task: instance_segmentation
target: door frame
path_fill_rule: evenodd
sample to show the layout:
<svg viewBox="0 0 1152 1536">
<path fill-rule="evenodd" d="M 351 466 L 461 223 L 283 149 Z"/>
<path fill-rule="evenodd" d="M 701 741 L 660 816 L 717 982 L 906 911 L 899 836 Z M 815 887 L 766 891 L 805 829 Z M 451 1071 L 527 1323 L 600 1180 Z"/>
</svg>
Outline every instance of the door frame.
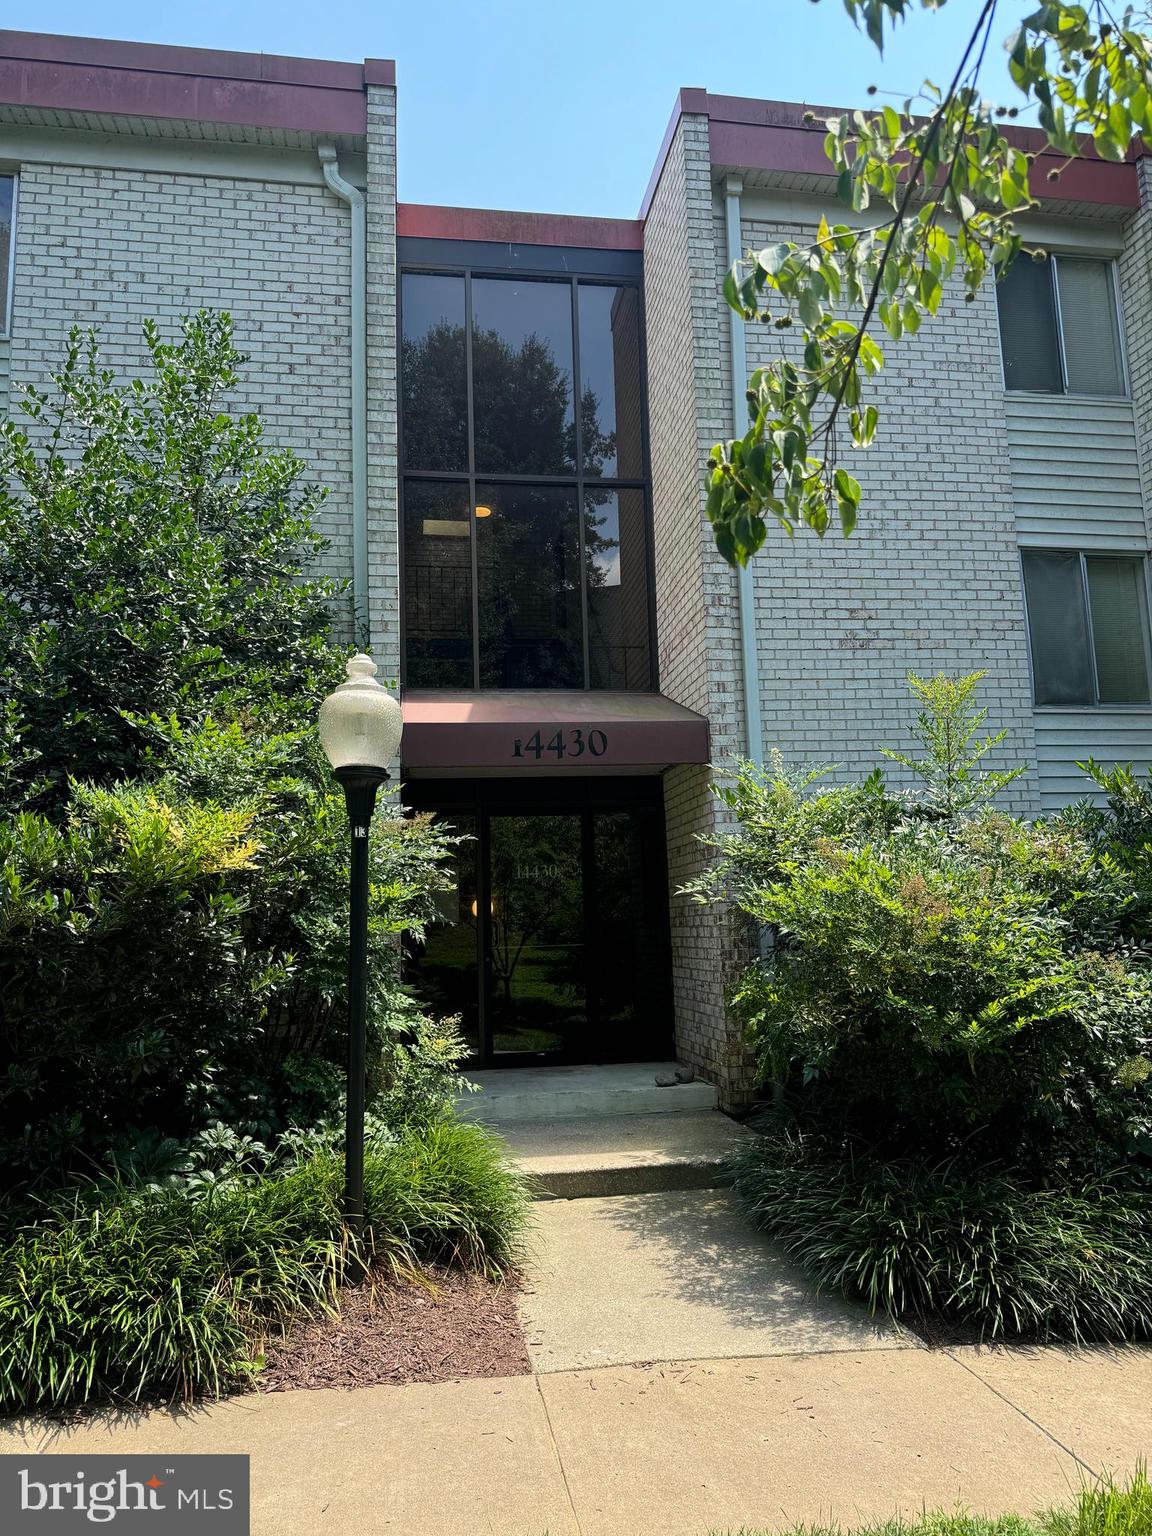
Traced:
<svg viewBox="0 0 1152 1536">
<path fill-rule="evenodd" d="M 646 806 L 659 812 L 660 834 L 655 840 L 658 864 L 644 874 L 663 895 L 659 905 L 663 943 L 670 963 L 671 941 L 662 779 L 651 775 L 589 777 L 570 775 L 553 777 L 438 779 L 415 779 L 402 783 L 402 800 L 406 808 L 437 813 L 450 821 L 453 810 L 475 817 L 477 850 L 477 1022 L 478 1054 L 466 1063 L 473 1070 L 549 1064 L 569 1065 L 589 1062 L 587 1052 L 495 1052 L 489 1011 L 491 936 L 491 820 L 494 815 L 580 815 L 580 828 L 583 925 L 585 954 L 590 955 L 597 922 L 596 901 L 587 876 L 591 867 L 595 812 L 627 811 Z M 586 988 L 585 1005 L 589 1037 L 600 1041 L 599 998 Z M 616 1052 L 597 1051 L 593 1060 L 624 1061 L 641 1059 L 635 1049 Z M 669 1048 L 672 1037 L 671 998 L 669 994 Z"/>
</svg>

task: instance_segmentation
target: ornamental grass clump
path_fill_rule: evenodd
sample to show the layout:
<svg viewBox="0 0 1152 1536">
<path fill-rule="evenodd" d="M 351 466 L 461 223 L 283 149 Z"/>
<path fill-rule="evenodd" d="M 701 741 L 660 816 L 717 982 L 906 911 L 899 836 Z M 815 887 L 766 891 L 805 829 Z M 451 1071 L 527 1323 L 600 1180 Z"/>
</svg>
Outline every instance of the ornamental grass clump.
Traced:
<svg viewBox="0 0 1152 1536">
<path fill-rule="evenodd" d="M 1034 1188 L 1001 1166 L 965 1169 L 954 1163 L 933 1167 L 915 1160 L 890 1161 L 793 1133 L 758 1137 L 735 1164 L 735 1188 L 754 1219 L 798 1260 L 817 1287 L 865 1302 L 873 1312 L 932 1325 L 942 1319 L 971 1327 L 985 1339 L 1070 1340 L 1083 1343 L 1152 1337 L 1152 1190 L 1133 1188 L 1125 1176 Z"/>
<path fill-rule="evenodd" d="M 99 1401 L 184 1400 L 234 1389 L 257 1372 L 266 1338 L 304 1310 L 334 1305 L 351 1256 L 341 1217 L 342 1162 L 336 1150 L 324 1145 L 283 1170 L 200 1187 L 95 1185 L 39 1201 L 13 1220 L 0 1253 L 0 1411 L 61 1410 Z M 514 1265 L 528 1209 L 523 1180 L 505 1163 L 499 1143 L 480 1126 L 447 1119 L 369 1144 L 365 1173 L 366 1241 L 375 1270 L 385 1276 L 400 1276 L 427 1262 L 450 1261 L 496 1276 Z"/>
</svg>

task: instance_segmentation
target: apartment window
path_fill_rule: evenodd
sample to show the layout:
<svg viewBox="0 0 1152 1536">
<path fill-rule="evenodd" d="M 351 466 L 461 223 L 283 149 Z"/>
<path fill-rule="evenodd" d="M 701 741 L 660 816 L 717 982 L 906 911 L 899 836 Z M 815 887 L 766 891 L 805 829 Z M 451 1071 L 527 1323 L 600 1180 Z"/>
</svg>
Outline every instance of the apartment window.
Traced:
<svg viewBox="0 0 1152 1536">
<path fill-rule="evenodd" d="M 15 178 L 11 176 L 0 176 L 0 336 L 6 336 L 10 330 L 11 285 L 14 251 Z"/>
<path fill-rule="evenodd" d="M 403 466 L 405 681 L 410 688 L 593 688 L 643 690 L 653 687 L 650 635 L 648 490 L 644 465 L 639 291 L 636 283 L 567 275 L 537 276 L 466 270 L 403 272 L 401 282 L 401 431 Z"/>
<path fill-rule="evenodd" d="M 1055 394 L 1124 395 L 1125 385 L 1113 262 L 1060 255 L 1038 263 L 1021 256 L 996 288 L 1005 383 L 1007 389 Z"/>
<path fill-rule="evenodd" d="M 1061 550 L 1026 550 L 1022 556 L 1036 705 L 1058 706 L 1135 705 L 1150 703 L 1149 627 L 1146 572 L 1144 558 Z"/>
</svg>

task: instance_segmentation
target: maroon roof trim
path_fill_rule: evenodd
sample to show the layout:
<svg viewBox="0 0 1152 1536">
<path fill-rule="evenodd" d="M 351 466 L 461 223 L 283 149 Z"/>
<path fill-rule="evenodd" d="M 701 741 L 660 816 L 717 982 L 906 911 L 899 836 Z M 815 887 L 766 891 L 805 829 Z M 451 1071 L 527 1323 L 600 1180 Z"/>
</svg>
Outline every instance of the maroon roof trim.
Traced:
<svg viewBox="0 0 1152 1536">
<path fill-rule="evenodd" d="M 395 84 L 395 65 L 389 60 L 370 60 L 362 64 L 0 30 L 0 103 L 53 110 L 176 119 L 360 136 L 366 132 L 365 86 Z"/>
<path fill-rule="evenodd" d="M 682 89 L 642 205 L 641 218 L 646 217 L 680 116 L 690 112 L 708 117 L 711 163 L 716 166 L 774 171 L 791 174 L 831 176 L 831 168 L 823 152 L 824 124 L 804 121 L 809 112 L 822 119 L 842 109 L 710 94 L 696 89 Z M 1099 159 L 1086 138 L 1082 155 L 1065 165 L 1064 158 L 1045 149 L 1046 140 L 1040 131 L 1010 127 L 1004 131 L 1012 143 L 1039 155 L 1031 174 L 1032 194 L 1043 201 L 1083 202 L 1122 208 L 1138 207 L 1139 193 L 1134 150 L 1122 164 Z M 1060 168 L 1059 180 L 1048 181 L 1049 170 Z"/>
<path fill-rule="evenodd" d="M 641 221 L 402 203 L 397 203 L 397 235 L 403 237 L 430 238 L 560 246 L 613 250 L 642 250 L 643 228 Z"/>
</svg>

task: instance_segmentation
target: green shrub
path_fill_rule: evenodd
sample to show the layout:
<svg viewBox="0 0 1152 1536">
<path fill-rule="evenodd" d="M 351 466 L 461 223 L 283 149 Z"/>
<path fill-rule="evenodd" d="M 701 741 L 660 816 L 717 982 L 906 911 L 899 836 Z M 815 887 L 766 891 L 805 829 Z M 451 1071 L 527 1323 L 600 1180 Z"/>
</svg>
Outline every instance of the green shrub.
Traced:
<svg viewBox="0 0 1152 1536">
<path fill-rule="evenodd" d="M 95 1185 L 27 1208 L 0 1251 L 0 1411 L 65 1408 L 105 1399 L 140 1401 L 220 1393 L 251 1376 L 268 1334 L 303 1309 L 331 1304 L 349 1258 L 339 1209 L 344 1171 L 339 1156 L 326 1146 L 279 1172 L 189 1189 Z M 523 1181 L 503 1160 L 499 1143 L 479 1126 L 445 1119 L 429 1127 L 371 1141 L 365 1164 L 365 1207 L 369 1242 L 377 1266 L 400 1273 L 421 1262 L 449 1259 L 495 1275 L 515 1262 L 527 1208 Z"/>
<path fill-rule="evenodd" d="M 1074 1503 L 1049 1509 L 1027 1518 L 1018 1515 L 982 1516 L 959 1512 L 933 1512 L 914 1519 L 895 1518 L 858 1527 L 846 1534 L 840 1526 L 798 1526 L 784 1536 L 1152 1536 L 1152 1489 L 1142 1465 L 1124 1485 L 1117 1485 L 1108 1477 L 1085 1485 Z M 737 1536 L 768 1536 L 744 1529 Z"/>
<path fill-rule="evenodd" d="M 340 676 L 343 653 L 329 637 L 330 604 L 343 604 L 343 590 L 308 573 L 323 545 L 311 523 L 322 496 L 296 457 L 265 444 L 258 418 L 227 410 L 242 365 L 226 315 L 198 314 L 170 344 L 148 325 L 149 376 L 121 384 L 101 365 L 94 334 L 74 333 L 51 395 L 28 394 L 29 432 L 0 423 L 0 1182 L 60 1179 L 123 1157 L 125 1144 L 191 1140 L 218 1121 L 256 1139 L 332 1114 L 344 1076 L 348 858 L 345 804 L 314 738 L 318 700 Z M 441 887 L 448 841 L 426 818 L 401 816 L 391 800 L 376 814 L 371 845 L 370 975 L 371 1089 L 385 1093 L 397 1123 L 434 1112 L 456 1088 L 454 1066 L 400 989 L 398 935 L 419 932 Z"/>
<path fill-rule="evenodd" d="M 761 955 L 736 980 L 729 993 L 780 1110 L 776 1130 L 742 1159 L 735 1186 L 758 1220 L 796 1255 L 816 1282 L 899 1316 L 937 1316 L 978 1328 L 985 1336 L 1121 1340 L 1152 1334 L 1152 872 L 1152 793 L 1124 770 L 1091 769 L 1108 804 L 1081 803 L 1046 822 L 1026 823 L 992 805 L 1015 773 L 985 766 L 1002 735 L 983 735 L 985 713 L 973 705 L 974 676 L 910 681 L 922 707 L 915 726 L 923 756 L 887 753 L 919 782 L 913 789 L 893 789 L 877 771 L 855 786 L 827 785 L 821 773 L 789 773 L 777 756 L 767 774 L 747 768 L 722 792 L 737 828 L 717 841 L 717 864 L 693 890 L 698 899 L 733 901 L 762 932 Z"/>
<path fill-rule="evenodd" d="M 314 696 L 332 669 L 329 604 L 346 605 L 345 590 L 307 570 L 325 546 L 312 523 L 325 491 L 307 479 L 302 459 L 266 443 L 258 416 L 228 409 L 246 359 L 235 349 L 229 316 L 203 312 L 184 320 L 179 339 L 165 342 L 153 321 L 143 326 L 149 369 L 139 378 L 119 382 L 100 357 L 97 331 L 72 330 L 63 362 L 46 392 L 27 386 L 20 401 L 27 427 L 0 421 L 0 702 L 9 707 L 23 750 L 8 757 L 9 792 L 39 806 L 52 803 L 74 777 L 99 782 L 137 775 L 146 740 L 141 718 L 274 713 L 282 701 Z"/>
<path fill-rule="evenodd" d="M 824 786 L 819 775 L 746 769 L 724 793 L 739 829 L 719 841 L 720 861 L 695 891 L 700 900 L 731 899 L 773 939 L 764 958 L 749 965 L 730 990 L 731 1006 L 747 1029 L 764 1077 L 782 1083 L 801 1120 L 877 1145 L 886 1157 L 1014 1161 L 1041 1178 L 1069 1164 L 1090 1175 L 1152 1151 L 1152 931 L 1135 932 L 1133 881 L 1106 834 L 1109 813 L 1081 807 L 1048 823 L 1028 824 L 988 804 L 1012 775 L 977 767 L 997 737 L 974 738 L 984 716 L 970 707 L 972 679 L 916 685 L 926 707 L 917 726 L 927 752 L 923 791 L 896 793 L 876 773 L 856 787 Z"/>
<path fill-rule="evenodd" d="M 872 1311 L 910 1319 L 942 1319 L 976 1328 L 985 1339 L 1019 1338 L 1117 1341 L 1152 1336 L 1152 1192 L 1133 1189 L 1125 1179 L 1034 1189 L 1003 1168 L 880 1161 L 862 1151 L 809 1136 L 775 1132 L 758 1138 L 737 1160 L 736 1191 L 761 1227 L 782 1242 L 818 1287 L 866 1302 Z"/>
<path fill-rule="evenodd" d="M 148 783 L 73 787 L 65 825 L 28 811 L 0 823 L 0 988 L 5 1010 L 0 1035 L 0 1169 L 41 1179 L 100 1161 L 131 1131 L 185 1139 L 218 1120 L 265 1139 L 293 1120 L 306 1123 L 331 1111 L 344 1076 L 347 838 L 342 796 L 306 739 L 247 740 L 238 724 L 223 729 L 210 720 L 194 731 L 174 733 L 166 770 Z M 370 1023 L 373 1089 L 393 1084 L 390 1100 L 401 1117 L 454 1091 L 457 1075 L 441 1040 L 402 996 L 395 936 L 420 930 L 439 884 L 448 842 L 427 820 L 403 818 L 386 804 L 374 819 L 371 847 Z M 395 1035 L 412 1036 L 423 1079 L 412 1071 L 412 1047 L 396 1057 Z M 196 759 L 215 752 L 223 783 L 215 784 Z M 274 772 L 259 771 L 272 755 Z"/>
</svg>

